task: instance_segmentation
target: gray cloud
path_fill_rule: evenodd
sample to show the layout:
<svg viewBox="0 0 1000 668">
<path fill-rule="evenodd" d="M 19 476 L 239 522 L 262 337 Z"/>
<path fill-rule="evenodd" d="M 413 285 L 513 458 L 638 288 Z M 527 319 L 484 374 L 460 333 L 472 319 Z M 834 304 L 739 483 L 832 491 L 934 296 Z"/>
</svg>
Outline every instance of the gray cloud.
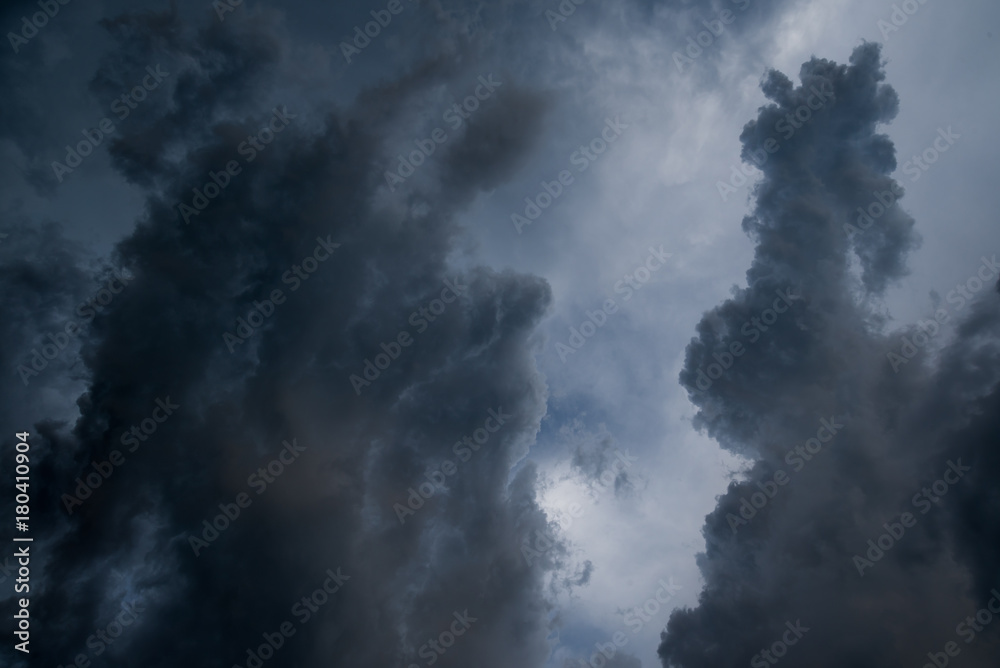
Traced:
<svg viewBox="0 0 1000 668">
<path fill-rule="evenodd" d="M 878 302 L 887 287 L 906 273 L 905 257 L 918 243 L 913 220 L 896 203 L 863 235 L 850 237 L 843 229 L 877 193 L 896 186 L 888 174 L 896 167 L 892 143 L 876 129 L 895 115 L 899 100 L 884 80 L 879 46 L 866 43 L 855 50 L 848 66 L 814 58 L 802 66 L 798 87 L 777 71 L 766 75 L 761 87 L 771 101 L 742 132 L 744 161 L 763 149 L 780 119 L 804 105 L 817 88 L 832 88 L 834 100 L 823 106 L 766 160 L 752 213 L 742 225 L 757 245 L 745 288 L 704 316 L 689 347 L 681 379 L 699 410 L 695 421 L 726 448 L 754 459 L 746 481 L 733 482 L 704 526 L 707 549 L 698 562 L 706 583 L 697 607 L 673 613 L 658 651 L 664 666 L 770 665 L 758 654 L 782 639 L 785 623 L 801 621 L 810 631 L 786 652 L 789 665 L 830 666 L 920 665 L 955 637 L 956 624 L 985 604 L 995 583 L 997 505 L 989 490 L 997 466 L 990 444 L 995 439 L 1000 315 L 996 294 L 985 290 L 970 309 L 952 312 L 953 338 L 941 333 L 925 354 L 895 373 L 887 358 L 916 327 L 887 335 Z M 855 558 L 908 511 L 917 522 L 861 576 Z M 971 469 L 938 504 L 916 505 L 914 498 L 959 460 Z M 761 330 L 751 325 L 759 340 L 750 345 L 742 325 L 773 306 L 776 291 L 790 288 L 802 296 Z M 961 643 L 965 665 L 994 665 L 998 636 L 992 627 L 973 646 Z M 824 420 L 845 425 L 828 443 L 812 442 Z M 714 363 L 731 367 L 710 384 L 698 375 Z M 758 509 L 740 514 L 741 501 L 754 496 Z M 728 357 L 732 342 L 746 344 L 742 356 Z M 819 453 L 787 455 L 804 444 Z M 773 482 L 779 469 L 787 476 L 783 485 Z"/>
<path fill-rule="evenodd" d="M 675 352 L 669 331 L 635 333 L 640 311 L 603 331 L 628 381 L 566 388 L 535 370 L 539 326 L 555 297 L 542 278 L 475 265 L 476 256 L 546 271 L 568 305 L 593 297 L 566 277 L 564 256 L 598 277 L 617 260 L 603 242 L 612 224 L 638 234 L 650 200 L 639 199 L 616 214 L 561 227 L 553 214 L 529 242 L 512 236 L 507 213 L 565 166 L 570 150 L 616 113 L 653 139 L 629 156 L 655 185 L 661 159 L 677 162 L 676 145 L 655 146 L 690 109 L 666 87 L 707 91 L 724 77 L 752 70 L 784 40 L 775 20 L 798 3 L 718 0 L 584 3 L 553 32 L 544 14 L 560 2 L 412 2 L 348 65 L 338 43 L 385 5 L 243 4 L 221 23 L 207 1 L 68 6 L 22 54 L 0 53 L 0 76 L 10 93 L 0 134 L 4 162 L 0 297 L 10 317 L 0 329 L 5 424 L 32 431 L 35 664 L 66 665 L 80 652 L 101 665 L 246 665 L 246 652 L 291 618 L 297 631 L 265 665 L 423 665 L 457 619 L 475 619 L 435 665 L 544 665 L 554 630 L 566 624 L 561 642 L 588 648 L 609 636 L 555 605 L 614 605 L 637 574 L 686 557 L 643 549 L 666 540 L 649 526 L 684 527 L 682 503 L 654 520 L 630 493 L 682 475 L 689 489 L 698 469 L 678 474 L 682 438 L 660 439 L 657 425 L 676 414 L 655 391 Z M 660 657 L 677 665 L 743 665 L 799 618 L 811 629 L 786 659 L 799 665 L 917 665 L 953 637 L 955 625 L 988 598 L 996 562 L 996 504 L 989 490 L 997 469 L 985 440 L 996 434 L 996 294 L 987 289 L 961 310 L 939 299 L 951 322 L 895 374 L 886 356 L 922 333 L 916 323 L 889 335 L 883 301 L 921 241 L 914 220 L 896 203 L 861 234 L 844 233 L 882 193 L 894 193 L 895 148 L 882 132 L 901 104 L 885 80 L 878 49 L 866 44 L 846 66 L 815 59 L 803 66 L 800 86 L 772 71 L 761 86 L 770 102 L 742 132 L 745 160 L 779 137 L 743 228 L 758 246 L 745 288 L 704 316 L 681 377 L 699 410 L 696 425 L 753 463 L 746 482 L 733 483 L 707 521 L 702 606 L 673 615 Z M 550 472 L 532 462 L 536 439 L 561 454 L 615 521 L 643 516 L 640 541 L 590 561 L 539 506 Z M 442 122 L 440 112 L 492 71 L 505 83 L 404 187 L 388 194 L 383 173 L 399 152 Z M 66 183 L 57 184 L 50 164 L 154 64 L 171 73 Z M 14 370 L 121 266 L 137 278 L 26 388 Z M 957 457 L 973 470 L 861 579 L 852 559 Z M 788 289 L 801 294 L 706 391 L 698 376 Z M 737 15 L 680 81 L 669 57 L 727 8 Z M 824 419 L 846 424 L 818 456 L 793 476 L 785 454 L 816 434 Z M 243 492 L 253 502 L 195 557 L 189 538 Z M 792 480 L 734 534 L 729 517 L 781 468 Z M 117 449 L 126 461 L 68 516 L 64 499 Z M 775 126 L 826 84 L 835 95 L 786 141 Z M 187 225 L 178 209 L 235 160 L 241 168 Z M 306 447 L 258 497 L 249 476 L 277 458 L 286 439 Z M 351 577 L 301 626 L 292 610 L 339 569 Z M 237 148 L 266 124 L 278 108 L 294 119 L 250 162 Z M 179 407 L 134 452 L 120 439 L 145 424 L 165 396 Z M 139 618 L 96 657 L 93 636 L 136 601 Z M 445 461 L 457 466 L 402 524 L 397 512 Z M 596 211 L 614 199 L 593 171 L 574 187 Z M 128 233 L 106 258 L 67 239 L 112 238 L 113 216 Z M 996 655 L 995 630 L 962 651 L 968 666 Z M 692 212 L 675 183 L 664 196 L 668 225 Z M 476 450 L 468 446 L 491 410 L 510 417 Z M 640 454 L 639 466 L 616 472 L 615 448 Z M 8 27 L 36 5 L 23 1 L 0 11 Z M 305 280 L 306 258 L 333 244 L 340 244 Z M 647 459 L 636 435 L 678 451 Z M 592 400 L 599 392 L 618 393 L 624 413 Z M 667 113 L 656 131 L 638 120 L 661 108 Z M 641 666 L 638 656 L 619 654 L 606 665 Z M 4 665 L 26 665 L 8 645 L 0 651 Z M 597 601 L 583 601 L 573 590 L 594 583 Z M 285 298 L 255 324 L 276 288 Z M 607 538 L 578 525 L 582 545 Z M 441 298 L 447 285 L 467 286 L 453 302 Z M 735 86 L 723 104 L 744 99 Z M 64 227 L 47 223 L 60 210 Z"/>
<path fill-rule="evenodd" d="M 512 465 L 526 454 L 543 413 L 546 388 L 533 363 L 534 329 L 552 299 L 547 283 L 537 278 L 476 267 L 458 274 L 446 262 L 458 231 L 453 217 L 475 192 L 507 179 L 533 135 L 510 133 L 536 123 L 544 109 L 529 92 L 496 99 L 496 113 L 484 113 L 448 149 L 438 190 L 421 211 L 398 216 L 375 205 L 380 125 L 393 123 L 409 97 L 445 72 L 417 68 L 403 85 L 376 87 L 351 110 L 321 114 L 286 103 L 297 119 L 250 162 L 237 154 L 237 146 L 266 123 L 287 67 L 279 40 L 260 21 L 236 19 L 195 31 L 170 13 L 129 15 L 105 22 L 122 46 L 104 63 L 91 85 L 113 91 L 161 53 L 171 58 L 170 102 L 145 108 L 110 148 L 117 170 L 146 191 L 146 216 L 116 250 L 114 262 L 136 273 L 134 281 L 93 324 L 80 353 L 87 382 L 75 427 L 40 426 L 32 438 L 39 486 L 35 521 L 50 561 L 40 561 L 33 609 L 38 626 L 59 631 L 33 645 L 33 660 L 57 666 L 84 652 L 97 666 L 136 661 L 146 666 L 246 664 L 246 651 L 291 618 L 294 602 L 323 585 L 326 569 L 341 570 L 351 578 L 267 665 L 422 665 L 427 643 L 447 631 L 457 611 L 477 620 L 443 657 L 445 664 L 538 665 L 548 655 L 544 564 L 528 565 L 520 553 L 520 535 L 546 520 L 535 500 L 532 466 L 508 480 Z M 46 313 L 70 304 L 83 274 L 74 271 L 73 252 L 55 235 L 8 280 L 22 301 L 47 295 Z M 400 527 L 393 508 L 431 465 L 455 456 L 452 444 L 481 426 L 490 409 L 508 415 L 501 429 L 412 520 Z M 168 397 L 180 408 L 68 517 L 60 498 L 123 445 L 119 436 L 151 414 L 157 397 Z M 86 641 L 128 600 L 147 603 L 139 621 L 99 657 Z M 243 170 L 187 225 L 176 209 L 230 160 L 240 160 Z M 243 491 L 253 502 L 196 557 L 188 538 Z M 405 329 L 414 339 L 363 393 L 356 393 L 349 379 Z M 276 457 L 284 438 L 307 448 L 258 499 L 247 476 Z M 222 338 L 277 288 L 287 299 L 231 354 Z M 282 279 L 319 241 L 342 244 L 297 290 Z M 445 280 L 459 286 L 460 295 L 422 334 L 409 315 L 439 297 Z M 64 268 L 62 274 L 43 275 L 36 266 L 44 261 Z M 3 648 L 7 665 L 20 665 L 10 647 Z"/>
</svg>

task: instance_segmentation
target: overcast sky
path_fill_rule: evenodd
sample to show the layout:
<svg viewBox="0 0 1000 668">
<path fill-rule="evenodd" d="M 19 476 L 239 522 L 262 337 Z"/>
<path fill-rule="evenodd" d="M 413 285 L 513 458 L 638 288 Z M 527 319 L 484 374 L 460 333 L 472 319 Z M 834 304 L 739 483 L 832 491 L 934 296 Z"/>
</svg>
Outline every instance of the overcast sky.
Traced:
<svg viewBox="0 0 1000 668">
<path fill-rule="evenodd" d="M 0 357 L 4 366 L 0 471 L 13 471 L 21 431 L 30 446 L 30 592 L 15 590 L 15 542 L 0 554 L 0 604 L 9 620 L 30 594 L 30 646 L 7 623 L 0 664 L 14 666 L 544 666 L 554 668 L 752 666 L 995 666 L 1000 655 L 1000 457 L 1000 308 L 996 109 L 1000 100 L 999 6 L 990 1 L 741 0 L 266 2 L 18 2 L 0 9 L 4 103 L 0 119 Z M 17 491 L 6 473 L 0 508 L 14 535 Z"/>
</svg>

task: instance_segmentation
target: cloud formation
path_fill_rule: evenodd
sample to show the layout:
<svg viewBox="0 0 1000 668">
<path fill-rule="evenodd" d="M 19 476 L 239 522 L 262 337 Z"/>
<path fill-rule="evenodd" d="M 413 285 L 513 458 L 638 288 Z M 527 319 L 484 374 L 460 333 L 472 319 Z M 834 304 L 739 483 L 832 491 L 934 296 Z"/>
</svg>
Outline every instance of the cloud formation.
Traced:
<svg viewBox="0 0 1000 668">
<path fill-rule="evenodd" d="M 287 87 L 287 49 L 258 14 L 196 28 L 169 13 L 130 13 L 104 23 L 119 45 L 92 81 L 95 88 L 113 90 L 155 61 L 170 71 L 167 103 L 143 107 L 109 149 L 116 169 L 145 193 L 146 212 L 133 233 L 117 245 L 113 262 L 136 275 L 129 287 L 95 319 L 79 353 L 87 386 L 75 425 L 39 425 L 30 431 L 39 486 L 35 511 L 40 570 L 33 612 L 47 639 L 32 646 L 32 665 L 68 665 L 81 653 L 96 665 L 242 665 L 288 621 L 293 627 L 267 665 L 423 665 L 436 650 L 447 665 L 537 665 L 547 657 L 548 608 L 541 588 L 545 564 L 528 565 L 520 553 L 520 536 L 547 521 L 535 500 L 532 465 L 509 480 L 512 465 L 526 455 L 543 413 L 547 389 L 534 365 L 535 328 L 551 302 L 549 286 L 539 278 L 481 267 L 458 271 L 448 264 L 458 231 L 454 216 L 474 195 L 510 177 L 546 107 L 528 88 L 502 96 L 446 147 L 433 198 L 415 191 L 402 215 L 380 204 L 380 136 L 424 90 L 455 74 L 452 65 L 417 66 L 396 83 L 371 88 L 352 109 L 318 113 Z M 40 332 L 76 298 L 86 273 L 76 269 L 76 253 L 52 230 L 47 238 L 19 237 L 22 270 L 4 275 L 7 297 L 36 313 Z M 506 416 L 503 428 L 403 527 L 392 510 L 431 465 L 453 455 L 452 444 L 481 427 L 491 410 Z M 459 297 L 421 325 L 434 333 L 423 337 L 409 315 L 439 297 L 445 284 L 455 285 Z M 94 634 L 136 601 L 143 611 L 112 644 Z M 359 395 L 348 379 L 376 358 L 381 372 Z M 85 496 L 76 489 L 117 456 L 125 461 Z M 156 425 L 135 451 L 126 449 L 131 428 L 154 416 Z M 384 369 L 379 354 L 406 329 L 413 336 Z M 185 223 L 178 204 L 196 202 L 197 188 L 209 202 Z M 276 108 L 292 119 L 280 132 L 263 132 Z M 31 347 L 9 330 L 3 350 L 15 352 Z M 225 334 L 239 331 L 241 318 L 255 330 L 229 346 Z M 282 456 L 284 441 L 301 448 L 293 465 Z M 219 178 L 232 160 L 241 168 L 221 186 Z M 27 665 L 5 645 L 5 665 Z M 176 407 L 161 423 L 158 398 Z M 261 147 L 240 152 L 247 137 L 257 137 Z M 339 245 L 320 263 L 313 250 Z M 60 267 L 60 273 L 39 273 L 41 263 Z"/>
<path fill-rule="evenodd" d="M 744 480 L 732 482 L 703 527 L 707 548 L 698 561 L 706 583 L 697 607 L 673 613 L 658 652 L 665 667 L 771 665 L 787 654 L 789 666 L 920 666 L 955 637 L 955 625 L 986 604 L 996 583 L 996 527 L 1000 508 L 991 489 L 998 465 L 992 444 L 997 437 L 1000 369 L 1000 304 L 995 290 L 984 290 L 971 305 L 950 311 L 939 335 L 929 344 L 918 323 L 890 333 L 879 305 L 887 288 L 906 273 L 906 255 L 919 244 L 914 221 L 895 200 L 864 235 L 845 234 L 844 227 L 883 192 L 902 192 L 889 175 L 897 167 L 892 142 L 877 130 L 895 116 L 900 101 L 885 79 L 879 45 L 866 43 L 855 49 L 847 66 L 816 58 L 802 64 L 799 86 L 774 70 L 765 76 L 761 88 L 770 101 L 742 131 L 743 159 L 763 164 L 752 213 L 743 220 L 743 229 L 757 243 L 746 286 L 704 316 L 690 345 L 680 378 L 699 410 L 694 421 L 727 449 L 752 460 Z M 999 636 L 992 626 L 973 644 L 960 643 L 963 665 L 993 666 Z M 896 372 L 887 356 L 919 333 L 928 348 Z M 776 152 L 768 142 L 783 118 L 800 126 Z M 776 291 L 789 289 L 801 298 L 781 312 L 774 302 Z M 740 330 L 754 317 L 763 327 L 750 326 L 760 340 L 750 347 Z M 786 623 L 808 627 L 808 634 L 785 638 Z M 815 94 L 832 89 L 832 100 L 816 110 Z M 981 259 L 971 257 L 970 276 L 977 272 Z"/>
</svg>

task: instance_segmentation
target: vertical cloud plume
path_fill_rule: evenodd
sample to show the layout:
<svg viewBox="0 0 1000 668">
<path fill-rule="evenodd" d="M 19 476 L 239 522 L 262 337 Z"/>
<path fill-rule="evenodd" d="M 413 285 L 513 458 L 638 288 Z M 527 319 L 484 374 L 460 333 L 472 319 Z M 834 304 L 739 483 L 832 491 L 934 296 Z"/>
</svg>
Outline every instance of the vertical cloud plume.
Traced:
<svg viewBox="0 0 1000 668">
<path fill-rule="evenodd" d="M 899 98 L 885 82 L 878 45 L 862 44 L 846 66 L 815 58 L 802 65 L 798 87 L 778 71 L 767 74 L 761 87 L 771 102 L 742 130 L 743 158 L 762 166 L 753 210 L 742 226 L 757 244 L 746 287 L 702 317 L 679 378 L 699 410 L 695 422 L 729 450 L 753 460 L 745 481 L 732 482 L 703 529 L 708 549 L 698 557 L 705 584 L 698 606 L 673 613 L 658 652 L 665 667 L 769 665 L 781 660 L 798 666 L 923 666 L 950 641 L 960 641 L 963 665 L 994 666 L 999 626 L 987 627 L 973 645 L 956 636 L 956 625 L 986 605 L 998 583 L 995 569 L 1000 508 L 993 489 L 997 466 L 1000 307 L 995 290 L 983 290 L 972 304 L 944 312 L 945 325 L 924 322 L 888 335 L 878 304 L 887 287 L 906 273 L 906 255 L 920 243 L 911 218 L 899 207 L 902 190 L 889 175 L 896 167 L 893 144 L 878 128 L 896 115 Z M 881 200 L 886 212 L 858 233 L 860 211 Z M 916 339 L 926 348 L 895 366 L 888 356 Z M 984 259 L 970 258 L 969 276 L 996 261 L 991 251 Z M 996 282 L 996 268 L 979 275 L 989 286 Z"/>
</svg>

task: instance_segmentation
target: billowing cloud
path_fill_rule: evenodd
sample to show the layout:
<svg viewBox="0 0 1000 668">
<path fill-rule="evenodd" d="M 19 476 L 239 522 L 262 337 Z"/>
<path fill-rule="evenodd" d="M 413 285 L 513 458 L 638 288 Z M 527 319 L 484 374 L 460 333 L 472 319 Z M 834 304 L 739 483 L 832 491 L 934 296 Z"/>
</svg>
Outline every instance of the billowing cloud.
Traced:
<svg viewBox="0 0 1000 668">
<path fill-rule="evenodd" d="M 544 565 L 523 560 L 520 538 L 547 520 L 535 501 L 533 466 L 510 470 L 528 452 L 543 413 L 547 389 L 534 365 L 535 327 L 550 305 L 550 290 L 543 279 L 485 268 L 453 269 L 447 260 L 459 231 L 454 215 L 480 190 L 492 187 L 515 170 L 546 105 L 527 88 L 504 97 L 446 146 L 435 195 L 401 211 L 383 205 L 380 133 L 445 70 L 416 67 L 397 84 L 374 87 L 350 110 L 317 112 L 287 87 L 286 49 L 262 21 L 234 19 L 196 30 L 172 14 L 138 13 L 106 22 L 121 46 L 99 71 L 93 86 L 113 89 L 159 58 L 169 73 L 167 102 L 143 108 L 110 149 L 116 168 L 146 193 L 146 214 L 112 258 L 134 278 L 93 321 L 79 353 L 87 385 L 76 424 L 29 428 L 35 470 L 32 614 L 39 634 L 32 643 L 32 664 L 68 665 L 81 653 L 95 665 L 247 665 L 262 644 L 280 645 L 266 665 L 422 665 L 434 654 L 446 664 L 537 665 L 547 657 L 548 606 L 542 592 Z M 45 329 L 58 309 L 74 304 L 85 276 L 72 249 L 52 231 L 27 252 L 4 282 Z M 4 357 L 31 347 L 9 330 Z M 9 642 L 3 650 L 7 665 L 21 665 Z"/>
<path fill-rule="evenodd" d="M 761 665 L 856 666 L 921 665 L 956 640 L 964 665 L 994 665 L 999 626 L 958 637 L 956 627 L 994 597 L 998 503 L 992 490 L 997 464 L 992 445 L 999 431 L 996 413 L 1000 375 L 1000 304 L 997 299 L 995 254 L 970 259 L 968 287 L 971 299 L 938 304 L 928 319 L 889 334 L 880 301 L 887 287 L 906 273 L 906 256 L 919 242 L 913 219 L 901 208 L 902 190 L 889 175 L 896 167 L 893 144 L 878 128 L 894 118 L 900 103 L 885 79 L 878 45 L 862 44 L 846 66 L 815 58 L 802 65 L 799 86 L 777 71 L 766 75 L 761 88 L 771 101 L 742 131 L 743 160 L 759 164 L 764 176 L 755 189 L 755 207 L 742 226 L 757 244 L 745 287 L 703 317 L 688 348 L 681 379 L 699 410 L 695 422 L 730 450 L 753 460 L 744 480 L 733 482 L 704 526 L 707 548 L 698 561 L 706 584 L 697 607 L 673 613 L 658 651 L 665 667 Z"/>
<path fill-rule="evenodd" d="M 706 521 L 702 605 L 675 613 L 660 648 L 664 663 L 681 666 L 759 663 L 782 652 L 797 665 L 922 665 L 956 639 L 967 665 L 996 653 L 994 625 L 965 644 L 955 625 L 990 602 L 997 554 L 994 462 L 997 300 L 993 251 L 969 258 L 968 281 L 932 295 L 928 314 L 901 329 L 886 315 L 922 241 L 939 250 L 940 234 L 918 203 L 930 191 L 959 218 L 989 209 L 974 162 L 957 176 L 959 150 L 934 170 L 940 190 L 898 186 L 894 144 L 881 132 L 898 111 L 922 109 L 906 89 L 907 67 L 887 86 L 878 47 L 860 46 L 848 66 L 813 58 L 796 81 L 770 71 L 761 84 L 768 103 L 753 115 L 761 64 L 798 62 L 805 46 L 827 54 L 844 35 L 878 35 L 874 10 L 838 19 L 815 45 L 817 18 L 850 13 L 821 3 L 745 0 L 631 0 L 615 3 L 536 0 L 349 3 L 163 2 L 23 0 L 0 9 L 1 24 L 17 32 L 25 14 L 40 26 L 27 43 L 0 53 L 0 75 L 10 100 L 0 112 L 0 300 L 3 304 L 0 469 L 13 462 L 16 432 L 30 431 L 32 655 L 0 648 L 4 666 L 428 666 L 492 666 L 653 665 L 660 625 L 701 586 L 693 561 L 701 520 L 739 459 L 707 447 L 682 416 L 690 411 L 672 370 L 699 409 L 694 424 L 749 463 Z M 742 156 L 764 172 L 742 228 L 757 246 L 745 287 L 704 316 L 683 360 L 691 322 L 713 303 L 747 245 L 739 229 L 690 224 L 714 213 L 716 190 L 749 186 L 713 181 L 739 133 L 718 130 L 747 116 Z M 566 365 L 552 347 L 593 308 L 651 244 L 676 260 Z M 566 168 L 575 177 L 526 234 L 515 234 L 509 220 Z M 628 131 L 598 163 L 573 161 L 607 123 Z M 974 112 L 940 128 L 934 146 L 966 134 L 989 105 L 982 85 Z M 0 607 L 13 612 L 16 558 L 0 552 Z M 891 37 L 893 47 L 919 33 L 931 6 Z M 680 599 L 650 597 L 676 577 Z M 0 513 L 13 519 L 18 501 L 4 493 Z M 649 603 L 637 629 L 629 605 Z M 952 238 L 983 236 L 976 221 Z M 892 126 L 900 147 L 912 128 Z"/>
</svg>

